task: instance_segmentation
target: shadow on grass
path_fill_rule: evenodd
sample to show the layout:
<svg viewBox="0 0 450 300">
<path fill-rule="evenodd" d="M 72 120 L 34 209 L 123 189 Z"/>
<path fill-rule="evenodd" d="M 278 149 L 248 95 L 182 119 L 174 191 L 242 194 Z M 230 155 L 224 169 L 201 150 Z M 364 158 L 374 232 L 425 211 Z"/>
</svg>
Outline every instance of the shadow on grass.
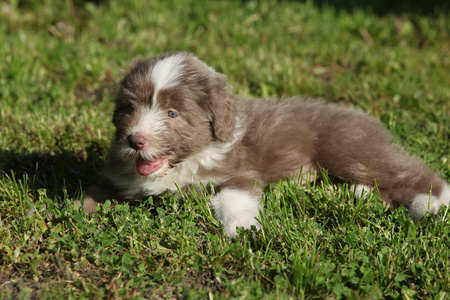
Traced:
<svg viewBox="0 0 450 300">
<path fill-rule="evenodd" d="M 381 15 L 393 13 L 398 14 L 414 14 L 425 15 L 432 14 L 438 11 L 448 11 L 450 7 L 450 2 L 446 0 L 401 0 L 397 1 L 383 0 L 312 0 L 318 7 L 325 6 L 329 6 L 333 7 L 337 10 L 354 11 L 355 9 L 359 9 L 374 13 Z M 78 8 L 82 8 L 88 3 L 99 6 L 104 6 L 109 5 L 110 0 L 74 0 L 73 5 Z M 36 1 L 26 0 L 24 1 L 19 1 L 19 7 L 30 7 L 36 5 Z M 288 2 L 293 1 L 302 2 L 306 2 L 306 0 L 285 0 Z M 240 0 L 243 2 L 252 2 L 256 0 Z"/>
<path fill-rule="evenodd" d="M 401 0 L 397 1 L 383 0 L 313 0 L 314 3 L 320 7 L 327 6 L 335 8 L 337 11 L 342 10 L 351 12 L 357 9 L 372 12 L 378 15 L 392 14 L 410 14 L 427 15 L 435 13 L 438 11 L 448 11 L 450 7 L 450 2 L 446 1 L 436 0 L 425 1 L 421 0 Z"/>
<path fill-rule="evenodd" d="M 380 15 L 393 14 L 405 14 L 428 15 L 443 11 L 448 12 L 450 9 L 450 2 L 446 0 L 431 0 L 427 1 L 421 0 L 401 0 L 397 1 L 383 0 L 312 0 L 312 3 L 319 7 L 331 7 L 338 11 L 345 11 L 352 12 L 356 10 L 362 10 Z M 307 0 L 286 0 L 281 2 L 307 2 Z M 249 2 L 253 2 L 256 0 L 240 0 L 244 3 Z"/>
<path fill-rule="evenodd" d="M 33 193 L 40 189 L 46 189 L 48 196 L 52 197 L 56 196 L 61 198 L 66 192 L 69 196 L 73 196 L 80 192 L 80 187 L 84 190 L 88 187 L 96 182 L 103 165 L 103 159 L 106 147 L 96 142 L 92 142 L 89 146 L 84 149 L 82 153 L 73 151 L 69 151 L 62 149 L 50 153 L 28 152 L 25 151 L 21 152 L 6 150 L 0 150 L 0 167 L 3 173 L 9 176 L 14 175 L 15 179 L 24 181 L 25 176 L 27 176 L 28 187 Z"/>
</svg>

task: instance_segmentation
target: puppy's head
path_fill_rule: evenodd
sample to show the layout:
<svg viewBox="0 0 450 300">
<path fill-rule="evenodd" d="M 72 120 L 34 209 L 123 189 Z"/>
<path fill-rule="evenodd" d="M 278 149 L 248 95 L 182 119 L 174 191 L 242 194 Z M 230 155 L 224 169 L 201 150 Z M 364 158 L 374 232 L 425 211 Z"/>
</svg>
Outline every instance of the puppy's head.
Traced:
<svg viewBox="0 0 450 300">
<path fill-rule="evenodd" d="M 150 59 L 134 61 L 128 73 L 121 82 L 120 90 L 116 99 L 116 105 L 113 117 L 113 122 L 116 128 L 113 144 L 123 159 L 135 162 L 137 171 L 143 176 L 163 174 L 165 170 L 181 162 L 186 158 L 206 148 L 213 141 L 217 140 L 223 143 L 231 142 L 235 128 L 235 115 L 232 90 L 225 80 L 225 76 L 216 72 L 210 67 L 192 55 L 185 53 L 175 53 L 155 57 Z"/>
</svg>

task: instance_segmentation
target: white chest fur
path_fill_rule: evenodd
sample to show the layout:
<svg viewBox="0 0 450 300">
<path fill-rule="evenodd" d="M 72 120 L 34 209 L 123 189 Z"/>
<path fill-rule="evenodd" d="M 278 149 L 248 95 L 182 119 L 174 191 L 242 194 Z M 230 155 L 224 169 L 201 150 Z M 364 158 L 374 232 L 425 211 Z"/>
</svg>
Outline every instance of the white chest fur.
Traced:
<svg viewBox="0 0 450 300">
<path fill-rule="evenodd" d="M 105 174 L 112 183 L 120 189 L 120 196 L 126 199 L 140 198 L 152 195 L 158 195 L 167 192 L 171 194 L 177 193 L 179 189 L 184 190 L 187 186 L 192 184 L 196 186 L 212 184 L 220 184 L 222 178 L 213 176 L 202 178 L 199 175 L 199 169 L 213 170 L 215 168 L 220 167 L 221 162 L 225 160 L 227 154 L 231 149 L 234 143 L 223 144 L 219 142 L 213 142 L 209 147 L 178 164 L 172 168 L 166 168 L 152 175 L 146 176 L 141 176 L 134 170 L 117 174 Z"/>
</svg>

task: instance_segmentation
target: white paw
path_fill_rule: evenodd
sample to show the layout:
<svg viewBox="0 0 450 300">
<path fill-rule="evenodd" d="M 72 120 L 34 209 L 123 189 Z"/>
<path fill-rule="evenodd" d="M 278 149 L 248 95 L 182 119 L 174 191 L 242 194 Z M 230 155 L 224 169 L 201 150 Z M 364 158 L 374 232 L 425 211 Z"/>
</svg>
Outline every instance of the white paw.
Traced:
<svg viewBox="0 0 450 300">
<path fill-rule="evenodd" d="M 450 185 L 445 185 L 439 197 L 439 201 L 444 205 L 449 206 L 450 202 Z"/>
<path fill-rule="evenodd" d="M 448 185 L 445 185 L 439 197 L 422 194 L 417 195 L 409 208 L 408 212 L 414 221 L 415 222 L 419 221 L 428 211 L 433 214 L 437 213 L 442 205 L 448 206 L 450 201 L 450 189 Z"/>
<path fill-rule="evenodd" d="M 237 235 L 236 228 L 238 227 L 242 227 L 246 229 L 251 229 L 251 226 L 255 226 L 258 231 L 260 228 L 260 226 L 259 222 L 254 218 L 257 217 L 253 214 L 250 214 L 246 216 L 245 215 L 237 217 L 237 218 L 230 219 L 226 222 L 228 223 L 223 222 L 223 226 L 224 234 L 228 236 L 229 237 L 233 237 Z"/>
<path fill-rule="evenodd" d="M 222 222 L 225 234 L 230 237 L 236 236 L 236 227 L 243 227 L 246 229 L 250 229 L 253 224 L 258 229 L 260 229 L 260 225 L 255 218 L 259 216 L 259 206 L 260 202 L 259 198 L 246 191 L 238 190 L 229 188 L 225 188 L 219 193 L 212 197 L 211 201 L 215 213 L 215 217 Z"/>
<path fill-rule="evenodd" d="M 362 184 L 354 184 L 349 188 L 351 188 L 350 190 L 354 192 L 354 195 L 355 199 L 359 200 L 360 199 L 367 196 L 368 194 L 372 192 L 373 188 L 370 187 Z"/>
</svg>

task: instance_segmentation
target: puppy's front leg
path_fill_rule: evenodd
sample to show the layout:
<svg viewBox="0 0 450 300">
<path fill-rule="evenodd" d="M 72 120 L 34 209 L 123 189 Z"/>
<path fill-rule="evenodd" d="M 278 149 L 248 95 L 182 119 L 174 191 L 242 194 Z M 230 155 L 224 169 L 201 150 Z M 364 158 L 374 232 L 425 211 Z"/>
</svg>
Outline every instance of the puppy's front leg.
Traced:
<svg viewBox="0 0 450 300">
<path fill-rule="evenodd" d="M 212 197 L 211 201 L 215 213 L 215 217 L 222 222 L 225 234 L 229 237 L 233 237 L 236 236 L 236 227 L 243 227 L 246 229 L 250 229 L 253 224 L 258 229 L 260 229 L 260 224 L 255 218 L 259 215 L 260 201 L 260 197 L 249 191 L 241 190 L 233 188 L 223 188 L 219 193 Z"/>
<path fill-rule="evenodd" d="M 83 200 L 77 200 L 73 203 L 80 208 L 85 212 L 90 213 L 97 213 L 96 206 L 97 208 L 97 204 L 102 204 L 106 202 L 106 200 L 110 200 L 114 199 L 119 201 L 119 203 L 124 201 L 115 196 L 115 195 L 111 190 L 111 188 L 105 185 L 98 186 L 94 186 L 89 188 L 86 192 Z"/>
</svg>

